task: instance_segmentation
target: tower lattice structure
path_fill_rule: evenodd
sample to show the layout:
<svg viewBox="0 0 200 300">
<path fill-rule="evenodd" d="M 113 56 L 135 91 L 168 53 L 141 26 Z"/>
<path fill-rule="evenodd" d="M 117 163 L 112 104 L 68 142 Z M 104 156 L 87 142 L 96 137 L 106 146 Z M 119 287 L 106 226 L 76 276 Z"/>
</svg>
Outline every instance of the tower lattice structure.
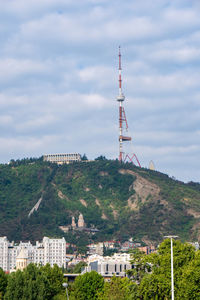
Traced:
<svg viewBox="0 0 200 300">
<path fill-rule="evenodd" d="M 128 124 L 126 116 L 124 106 L 123 108 L 123 103 L 125 99 L 125 97 L 122 91 L 122 76 L 121 57 L 121 50 L 119 46 L 119 90 L 119 95 L 117 96 L 117 100 L 119 104 L 119 160 L 120 162 L 128 160 L 135 164 L 133 160 L 135 158 L 138 165 L 139 166 L 141 167 L 140 163 L 136 155 L 134 154 L 125 154 L 123 150 L 123 142 L 127 142 L 132 140 L 133 139 L 129 136 L 124 135 L 124 128 L 127 132 L 128 130 Z"/>
</svg>

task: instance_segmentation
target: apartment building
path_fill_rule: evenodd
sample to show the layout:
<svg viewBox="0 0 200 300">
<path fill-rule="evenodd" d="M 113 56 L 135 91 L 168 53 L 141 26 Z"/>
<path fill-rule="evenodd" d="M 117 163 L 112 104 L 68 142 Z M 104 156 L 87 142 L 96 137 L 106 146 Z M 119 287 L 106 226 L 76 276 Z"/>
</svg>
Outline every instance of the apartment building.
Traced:
<svg viewBox="0 0 200 300">
<path fill-rule="evenodd" d="M 22 248 L 26 249 L 28 257 L 28 264 L 32 263 L 44 265 L 48 263 L 52 266 L 56 264 L 60 267 L 66 267 L 66 242 L 64 238 L 60 239 L 51 239 L 47 237 L 43 238 L 42 242 L 37 241 L 35 245 L 32 245 L 31 242 L 23 243 L 25 242 L 20 242 L 18 245 L 13 242 L 10 243 L 6 237 L 0 237 L 0 267 L 5 271 L 9 272 L 16 268 L 16 260 Z"/>
</svg>

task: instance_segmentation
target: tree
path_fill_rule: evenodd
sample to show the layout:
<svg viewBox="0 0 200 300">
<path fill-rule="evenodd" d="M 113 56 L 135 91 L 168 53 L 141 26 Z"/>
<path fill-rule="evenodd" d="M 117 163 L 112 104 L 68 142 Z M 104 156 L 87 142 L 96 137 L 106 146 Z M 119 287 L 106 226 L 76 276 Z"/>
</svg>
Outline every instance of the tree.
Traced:
<svg viewBox="0 0 200 300">
<path fill-rule="evenodd" d="M 5 293 L 7 285 L 7 276 L 4 271 L 0 268 L 0 299 L 3 299 L 3 297 Z"/>
<path fill-rule="evenodd" d="M 8 279 L 8 283 L 6 291 L 4 298 L 6 300 L 14 299 L 13 300 L 23 299 L 23 295 L 24 281 L 23 273 L 19 270 L 10 274 L 9 273 Z"/>
<path fill-rule="evenodd" d="M 146 261 L 146 257 L 145 253 L 136 248 L 136 249 L 133 250 L 131 254 L 131 261 L 130 261 L 133 266 L 133 268 L 127 271 L 127 274 L 135 281 L 139 283 L 142 279 L 146 272 L 150 271 L 151 268 L 149 263 Z"/>
<path fill-rule="evenodd" d="M 80 262 L 74 266 L 73 271 L 73 273 L 78 274 L 76 273 L 81 273 L 83 267 L 87 266 L 87 263 L 83 261 Z"/>
<path fill-rule="evenodd" d="M 45 274 L 48 281 L 49 287 L 49 299 L 56 295 L 62 290 L 63 276 L 62 270 L 55 264 L 52 268 L 50 265 L 51 264 L 46 264 L 46 265 L 42 267 L 42 272 Z"/>
<path fill-rule="evenodd" d="M 50 299 L 49 296 L 49 283 L 47 278 L 43 272 L 42 271 L 41 267 L 38 267 L 32 263 L 28 265 L 28 266 L 23 272 L 24 285 L 23 288 L 23 299 L 35 300 Z"/>
<path fill-rule="evenodd" d="M 96 272 L 95 271 L 91 271 L 79 276 L 76 278 L 72 288 L 72 292 L 70 294 L 70 299 L 85 300 L 93 300 L 98 299 L 98 295 L 102 290 L 104 286 L 104 280 L 102 276 Z"/>
<path fill-rule="evenodd" d="M 103 256 L 110 256 L 115 255 L 113 254 L 118 252 L 118 249 L 115 248 L 113 249 L 106 248 L 104 244 L 103 246 Z"/>
<path fill-rule="evenodd" d="M 171 295 L 171 254 L 170 241 L 171 240 L 167 239 L 160 245 L 157 254 L 154 253 L 147 256 L 144 260 L 144 264 L 148 262 L 148 263 L 151 268 L 151 273 L 144 273 L 139 286 L 138 293 L 141 299 L 170 299 Z M 174 280 L 175 294 L 177 298 L 179 292 L 181 279 L 184 274 L 184 271 L 193 260 L 195 256 L 195 248 L 187 243 L 183 244 L 179 241 L 173 241 L 174 273 Z M 192 298 L 186 298 L 189 299 L 194 299 Z"/>
<path fill-rule="evenodd" d="M 88 251 L 88 247 L 84 245 L 80 245 L 81 241 L 79 241 L 79 244 L 77 248 L 77 252 L 81 254 L 86 255 L 87 251 Z"/>
<path fill-rule="evenodd" d="M 137 295 L 137 284 L 136 284 L 129 279 L 127 278 L 122 278 L 113 276 L 111 280 L 111 282 L 105 282 L 103 290 L 99 293 L 98 300 L 129 300 L 136 299 Z"/>
<path fill-rule="evenodd" d="M 200 251 L 196 251 L 195 257 L 188 265 L 184 267 L 182 277 L 180 281 L 179 281 L 176 298 L 181 300 L 181 299 L 185 300 L 190 299 L 199 299 L 200 297 Z"/>
<path fill-rule="evenodd" d="M 87 161 L 88 159 L 85 153 L 82 157 L 81 155 L 81 160 L 83 161 Z"/>
<path fill-rule="evenodd" d="M 94 159 L 97 161 L 103 161 L 107 160 L 105 156 L 101 155 L 98 157 Z"/>
<path fill-rule="evenodd" d="M 171 284 L 169 279 L 165 277 L 167 276 L 163 274 L 156 275 L 158 274 L 153 273 L 151 274 L 146 274 L 143 278 L 138 288 L 138 296 L 140 296 L 140 298 L 145 300 L 150 299 L 156 299 L 154 300 L 163 299 L 170 299 L 171 288 Z"/>
<path fill-rule="evenodd" d="M 50 265 L 42 266 L 37 266 L 33 264 L 29 264 L 27 268 L 23 272 L 18 270 L 18 271 L 9 275 L 8 283 L 4 300 L 18 300 L 20 299 L 25 300 L 29 299 L 30 300 L 50 300 L 54 298 L 57 294 L 62 294 L 63 289 L 62 285 L 63 279 L 62 269 L 61 271 L 56 264 L 52 269 Z"/>
</svg>

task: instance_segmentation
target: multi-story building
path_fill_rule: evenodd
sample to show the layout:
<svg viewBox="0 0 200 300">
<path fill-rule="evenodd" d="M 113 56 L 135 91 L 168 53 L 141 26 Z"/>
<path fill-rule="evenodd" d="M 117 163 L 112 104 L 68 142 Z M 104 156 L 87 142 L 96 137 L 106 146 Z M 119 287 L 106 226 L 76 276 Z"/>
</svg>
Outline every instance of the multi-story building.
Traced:
<svg viewBox="0 0 200 300">
<path fill-rule="evenodd" d="M 90 255 L 94 254 L 103 255 L 103 250 L 104 244 L 101 242 L 97 243 L 96 244 L 94 243 L 87 245 L 88 249 L 88 252 L 86 252 Z"/>
<path fill-rule="evenodd" d="M 141 246 L 141 243 L 134 242 L 131 240 L 127 241 L 125 241 L 121 246 L 121 250 L 123 251 L 127 251 L 131 249 L 137 248 Z"/>
<path fill-rule="evenodd" d="M 49 154 L 43 155 L 43 160 L 46 161 L 59 164 L 69 164 L 69 163 L 81 161 L 81 155 L 77 153 L 69 153 L 67 154 Z"/>
<path fill-rule="evenodd" d="M 48 237 L 44 237 L 43 239 L 44 255 L 44 264 L 49 263 L 52 267 L 55 263 L 56 264 L 60 267 L 66 267 L 66 242 L 64 238 L 60 239 L 49 239 Z"/>
<path fill-rule="evenodd" d="M 112 241 L 104 241 L 103 243 L 105 248 L 108 249 L 114 249 L 122 247 L 121 246 L 121 245 L 120 241 L 116 241 L 114 240 Z"/>
<path fill-rule="evenodd" d="M 0 266 L 3 270 L 7 271 L 8 269 L 8 263 L 9 265 L 8 260 L 9 262 L 8 248 L 10 243 L 9 242 L 7 239 L 7 237 L 3 236 L 5 237 L 0 237 Z"/>
<path fill-rule="evenodd" d="M 142 252 L 143 252 L 148 255 L 149 254 L 155 252 L 156 252 L 156 250 L 155 246 L 145 246 L 143 247 L 138 247 L 138 249 Z"/>
<path fill-rule="evenodd" d="M 122 253 L 124 254 L 116 253 L 113 256 L 109 257 L 104 257 L 97 255 L 93 255 L 88 258 L 88 266 L 84 268 L 83 272 L 81 273 L 89 272 L 93 270 L 94 270 L 103 276 L 103 277 L 108 279 L 115 275 L 116 276 L 121 277 L 125 277 L 126 275 L 126 270 L 128 270 L 132 268 L 132 266 L 130 262 L 130 254 Z"/>
<path fill-rule="evenodd" d="M 21 242 L 17 245 L 8 241 L 7 237 L 0 237 L 0 267 L 5 271 L 9 271 L 13 270 L 16 266 L 16 260 L 22 248 L 25 249 L 28 256 L 27 264 L 32 263 L 44 265 L 48 263 L 52 266 L 56 264 L 60 267 L 66 267 L 66 242 L 64 238 L 60 239 L 51 239 L 47 237 L 43 238 L 42 242 L 37 241 L 35 245 L 32 245 L 31 242 L 26 242 L 28 243 Z"/>
</svg>

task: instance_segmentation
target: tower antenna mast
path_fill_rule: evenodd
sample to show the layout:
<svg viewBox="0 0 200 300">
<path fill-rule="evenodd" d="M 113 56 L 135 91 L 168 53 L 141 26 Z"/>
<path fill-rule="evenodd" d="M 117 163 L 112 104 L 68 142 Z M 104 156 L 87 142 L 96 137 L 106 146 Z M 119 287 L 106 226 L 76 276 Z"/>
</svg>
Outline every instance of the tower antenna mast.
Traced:
<svg viewBox="0 0 200 300">
<path fill-rule="evenodd" d="M 119 45 L 119 70 L 118 68 L 119 74 L 119 95 L 117 96 L 117 100 L 119 103 L 119 161 L 122 162 L 127 160 L 127 159 L 133 163 L 134 165 L 133 159 L 135 158 L 137 162 L 137 164 L 141 167 L 136 155 L 134 154 L 128 155 L 130 154 L 125 154 L 123 151 L 123 142 L 127 141 L 131 141 L 133 139 L 129 136 L 125 136 L 124 133 L 124 126 L 127 132 L 128 130 L 128 125 L 123 104 L 125 97 L 122 91 L 122 76 L 121 57 L 121 49 Z"/>
</svg>

